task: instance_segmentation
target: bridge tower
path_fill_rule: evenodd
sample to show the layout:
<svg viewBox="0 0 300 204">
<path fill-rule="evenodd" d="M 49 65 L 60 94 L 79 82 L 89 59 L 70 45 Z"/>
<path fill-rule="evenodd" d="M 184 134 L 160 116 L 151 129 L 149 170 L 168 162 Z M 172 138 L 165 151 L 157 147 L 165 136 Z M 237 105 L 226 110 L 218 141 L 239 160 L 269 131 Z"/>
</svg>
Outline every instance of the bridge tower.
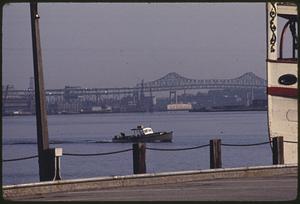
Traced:
<svg viewBox="0 0 300 204">
<path fill-rule="evenodd" d="M 144 111 L 145 107 L 145 102 L 144 87 L 144 80 L 142 80 L 140 93 L 139 96 L 138 108 L 140 111 Z"/>
<path fill-rule="evenodd" d="M 170 104 L 175 104 L 173 103 L 177 104 L 178 102 L 177 98 L 177 94 L 176 90 L 170 90 L 169 95 L 169 100 Z"/>
<path fill-rule="evenodd" d="M 150 88 L 150 103 L 149 112 L 153 112 L 154 102 L 153 103 L 154 98 L 153 100 L 152 88 Z"/>
<path fill-rule="evenodd" d="M 27 90 L 26 97 L 27 101 L 28 111 L 30 111 L 32 113 L 36 112 L 35 111 L 35 101 L 34 103 L 35 98 L 34 91 L 34 77 L 30 77 L 29 82 L 29 86 Z"/>
</svg>

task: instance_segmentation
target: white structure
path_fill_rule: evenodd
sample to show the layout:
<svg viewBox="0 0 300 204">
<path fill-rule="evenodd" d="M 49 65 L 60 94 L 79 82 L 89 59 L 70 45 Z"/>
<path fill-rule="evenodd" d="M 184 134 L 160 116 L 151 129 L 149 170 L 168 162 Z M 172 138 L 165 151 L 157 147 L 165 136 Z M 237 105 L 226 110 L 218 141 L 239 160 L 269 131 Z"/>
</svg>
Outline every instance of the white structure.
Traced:
<svg viewBox="0 0 300 204">
<path fill-rule="evenodd" d="M 297 42 L 298 38 L 297 11 L 297 4 L 273 2 L 272 3 L 267 3 L 266 9 L 267 15 L 267 77 L 268 85 L 267 89 L 268 95 L 268 112 L 269 132 L 270 138 L 281 136 L 283 136 L 284 144 L 284 163 L 291 163 L 295 164 L 298 163 L 298 143 L 298 111 L 297 107 L 298 103 L 298 48 Z"/>
<path fill-rule="evenodd" d="M 188 103 L 184 104 L 185 103 L 177 103 L 173 104 L 168 104 L 167 106 L 167 110 L 172 111 L 187 110 L 191 110 L 192 108 L 192 104 Z"/>
</svg>

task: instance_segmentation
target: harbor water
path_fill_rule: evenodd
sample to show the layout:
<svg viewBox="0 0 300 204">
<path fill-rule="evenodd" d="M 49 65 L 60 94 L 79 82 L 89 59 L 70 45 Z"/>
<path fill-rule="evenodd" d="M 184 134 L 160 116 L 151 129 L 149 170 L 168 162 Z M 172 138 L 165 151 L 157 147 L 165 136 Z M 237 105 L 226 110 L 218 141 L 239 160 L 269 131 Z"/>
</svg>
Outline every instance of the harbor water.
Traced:
<svg viewBox="0 0 300 204">
<path fill-rule="evenodd" d="M 132 143 L 110 143 L 112 137 L 122 132 L 129 134 L 130 130 L 138 125 L 150 126 L 155 131 L 173 131 L 173 143 L 146 143 L 147 147 L 175 149 L 180 148 L 185 148 L 208 144 L 210 139 L 221 139 L 222 143 L 233 144 L 254 144 L 268 141 L 267 115 L 266 111 L 224 112 L 192 112 L 181 111 L 177 112 L 131 113 L 89 114 L 67 115 L 48 115 L 48 123 L 50 147 L 62 147 L 64 153 L 86 154 L 110 152 L 132 148 Z M 64 155 L 61 159 L 61 171 L 62 179 L 72 179 L 96 177 L 100 176 L 127 175 L 133 173 L 132 151 L 101 156 L 74 156 Z M 14 116 L 12 117 L 3 117 L 2 148 L 3 160 L 37 155 L 35 116 Z M 146 167 L 148 173 L 203 169 L 209 169 L 209 146 L 204 148 L 181 151 L 162 151 L 146 150 Z M 222 167 L 238 167 L 268 165 L 272 164 L 272 156 L 270 144 L 253 146 L 222 146 Z M 38 158 L 7 162 L 2 163 L 3 185 L 26 183 L 39 181 L 38 170 Z"/>
</svg>

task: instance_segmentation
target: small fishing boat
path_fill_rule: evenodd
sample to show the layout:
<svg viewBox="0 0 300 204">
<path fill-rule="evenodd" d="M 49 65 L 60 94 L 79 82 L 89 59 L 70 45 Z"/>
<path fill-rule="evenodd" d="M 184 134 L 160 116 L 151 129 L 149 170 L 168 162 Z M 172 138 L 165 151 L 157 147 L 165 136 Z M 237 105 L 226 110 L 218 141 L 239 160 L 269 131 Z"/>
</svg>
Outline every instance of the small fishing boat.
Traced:
<svg viewBox="0 0 300 204">
<path fill-rule="evenodd" d="M 134 133 L 130 135 L 125 135 L 125 133 L 121 132 L 120 134 L 113 137 L 112 142 L 124 143 L 144 142 L 172 142 L 172 137 L 173 133 L 172 131 L 168 132 L 155 132 L 149 127 L 137 126 L 137 128 L 134 128 L 130 130 Z"/>
</svg>

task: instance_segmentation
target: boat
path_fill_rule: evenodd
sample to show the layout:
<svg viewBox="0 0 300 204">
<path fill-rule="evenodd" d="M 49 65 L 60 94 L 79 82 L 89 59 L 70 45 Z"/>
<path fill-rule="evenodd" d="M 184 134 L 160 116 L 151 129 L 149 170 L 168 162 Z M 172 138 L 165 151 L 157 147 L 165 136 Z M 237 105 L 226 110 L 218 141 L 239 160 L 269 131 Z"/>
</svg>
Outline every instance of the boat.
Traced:
<svg viewBox="0 0 300 204">
<path fill-rule="evenodd" d="M 152 142 L 172 142 L 173 131 L 167 132 L 155 132 L 149 127 L 144 127 L 141 125 L 140 125 L 135 128 L 131 129 L 132 132 L 134 132 L 130 135 L 125 135 L 125 133 L 121 132 L 120 134 L 113 137 L 112 142 L 125 143 L 147 142 L 149 143 Z"/>
<path fill-rule="evenodd" d="M 268 99 L 268 120 L 269 136 L 271 141 L 275 137 L 283 137 L 284 142 L 283 151 L 284 164 L 298 164 L 298 99 L 299 95 L 298 84 L 298 31 L 298 17 L 299 19 L 297 4 L 284 2 L 267 2 L 266 8 L 267 14 L 266 22 L 267 28 L 267 79 L 268 83 L 267 87 Z M 281 24 L 285 26 L 279 26 Z"/>
</svg>

